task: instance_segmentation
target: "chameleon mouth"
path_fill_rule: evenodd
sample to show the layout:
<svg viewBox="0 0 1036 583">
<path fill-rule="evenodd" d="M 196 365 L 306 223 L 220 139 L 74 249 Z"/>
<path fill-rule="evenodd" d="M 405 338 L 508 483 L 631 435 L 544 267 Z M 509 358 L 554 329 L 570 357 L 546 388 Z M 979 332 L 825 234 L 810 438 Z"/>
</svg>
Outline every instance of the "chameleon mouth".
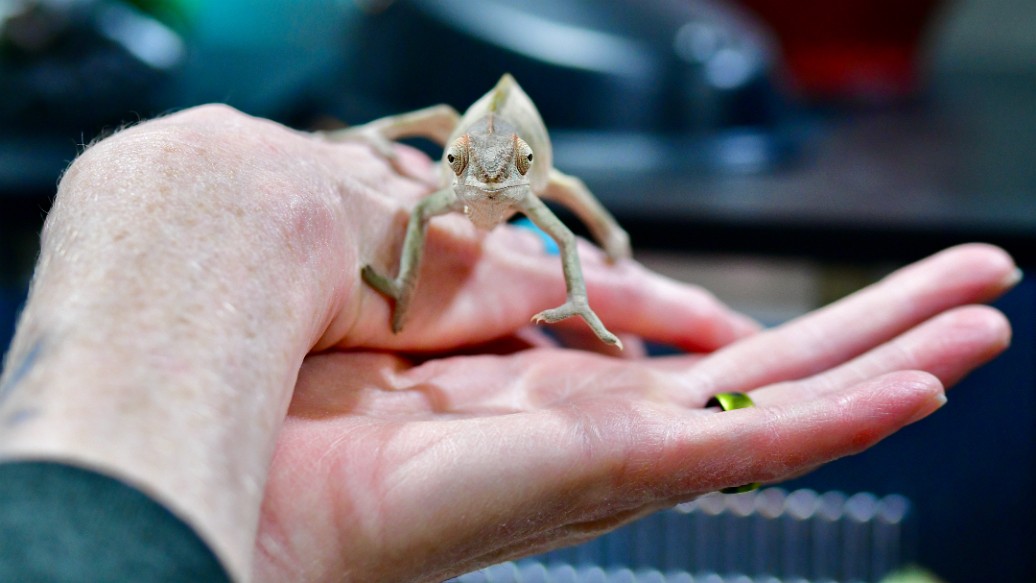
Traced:
<svg viewBox="0 0 1036 583">
<path fill-rule="evenodd" d="M 524 197 L 524 190 L 527 186 L 520 184 L 499 185 L 495 184 L 489 185 L 482 183 L 480 184 L 471 184 L 464 186 L 458 188 L 456 192 L 460 199 L 472 203 L 476 203 L 479 201 L 493 201 L 498 202 L 515 201 Z"/>
<path fill-rule="evenodd" d="M 486 193 L 496 193 L 505 191 L 521 187 L 523 185 L 517 184 L 513 185 L 508 185 L 496 187 L 482 187 L 479 189 Z"/>
</svg>

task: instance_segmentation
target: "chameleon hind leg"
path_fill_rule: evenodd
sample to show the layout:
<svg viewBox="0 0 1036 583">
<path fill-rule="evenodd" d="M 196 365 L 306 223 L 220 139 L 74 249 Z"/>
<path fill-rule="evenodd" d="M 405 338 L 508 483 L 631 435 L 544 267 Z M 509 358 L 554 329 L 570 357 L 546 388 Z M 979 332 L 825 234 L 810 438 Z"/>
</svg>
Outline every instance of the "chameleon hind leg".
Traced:
<svg viewBox="0 0 1036 583">
<path fill-rule="evenodd" d="M 391 326 L 394 333 L 400 332 L 403 328 L 409 308 L 415 291 L 429 218 L 456 210 L 458 203 L 452 187 L 438 191 L 419 202 L 410 215 L 403 245 L 398 276 L 394 278 L 388 277 L 369 265 L 362 266 L 361 276 L 366 283 L 384 295 L 395 300 L 392 315 Z"/>
<path fill-rule="evenodd" d="M 588 228 L 593 238 L 606 253 L 609 261 L 614 262 L 631 257 L 630 241 L 628 235 L 579 178 L 565 174 L 555 169 L 551 169 L 548 186 L 540 195 L 542 199 L 555 201 L 569 208 Z"/>
<path fill-rule="evenodd" d="M 618 337 L 607 329 L 589 305 L 585 283 L 582 273 L 576 246 L 576 237 L 553 213 L 544 203 L 534 196 L 529 196 L 522 205 L 522 211 L 535 224 L 546 232 L 558 243 L 566 286 L 567 301 L 562 306 L 542 311 L 533 317 L 534 322 L 544 321 L 552 323 L 577 315 L 583 319 L 599 339 L 607 344 L 616 346 L 622 350 L 622 344 Z"/>
</svg>

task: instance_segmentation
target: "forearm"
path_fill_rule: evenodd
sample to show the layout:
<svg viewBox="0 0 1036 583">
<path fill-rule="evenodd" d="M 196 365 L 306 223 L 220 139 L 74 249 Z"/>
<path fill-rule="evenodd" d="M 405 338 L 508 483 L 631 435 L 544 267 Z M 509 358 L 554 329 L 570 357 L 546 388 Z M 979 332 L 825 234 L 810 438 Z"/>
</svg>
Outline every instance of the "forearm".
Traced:
<svg viewBox="0 0 1036 583">
<path fill-rule="evenodd" d="M 62 459 L 114 474 L 162 501 L 199 531 L 238 579 L 247 576 L 266 470 L 276 431 L 288 404 L 300 362 L 328 322 L 334 301 L 322 291 L 334 287 L 325 273 L 331 246 L 308 246 L 321 221 L 331 222 L 301 195 L 225 151 L 211 138 L 160 125 L 132 129 L 90 149 L 65 175 L 43 233 L 41 255 L 27 305 L 6 364 L 0 391 L 0 457 Z"/>
</svg>

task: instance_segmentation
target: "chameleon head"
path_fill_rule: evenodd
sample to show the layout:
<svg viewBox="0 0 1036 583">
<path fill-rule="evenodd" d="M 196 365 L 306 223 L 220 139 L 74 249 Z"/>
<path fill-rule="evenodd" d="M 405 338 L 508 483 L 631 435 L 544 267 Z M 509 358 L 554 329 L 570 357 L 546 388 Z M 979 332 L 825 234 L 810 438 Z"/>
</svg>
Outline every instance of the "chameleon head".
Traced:
<svg viewBox="0 0 1036 583">
<path fill-rule="evenodd" d="M 469 132 L 460 136 L 449 145 L 444 154 L 444 160 L 455 175 L 453 186 L 458 199 L 464 206 L 465 215 L 479 228 L 489 229 L 506 220 L 518 209 L 518 204 L 530 193 L 530 184 L 526 175 L 533 163 L 534 155 L 528 144 L 522 140 L 510 125 L 490 114 L 469 128 Z"/>
</svg>

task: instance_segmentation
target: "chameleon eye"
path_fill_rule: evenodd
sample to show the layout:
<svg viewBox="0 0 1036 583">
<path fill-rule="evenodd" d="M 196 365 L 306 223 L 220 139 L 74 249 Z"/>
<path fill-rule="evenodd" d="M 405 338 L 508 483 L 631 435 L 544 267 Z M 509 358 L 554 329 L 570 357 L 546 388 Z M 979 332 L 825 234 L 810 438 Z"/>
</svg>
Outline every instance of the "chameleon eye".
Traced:
<svg viewBox="0 0 1036 583">
<path fill-rule="evenodd" d="M 464 138 L 461 137 L 448 147 L 445 157 L 454 173 L 459 176 L 467 166 L 467 150 Z"/>
<path fill-rule="evenodd" d="M 521 175 L 525 175 L 528 171 L 533 161 L 533 152 L 527 143 L 523 140 L 519 138 L 516 138 L 516 157 L 515 162 L 517 170 Z"/>
</svg>

